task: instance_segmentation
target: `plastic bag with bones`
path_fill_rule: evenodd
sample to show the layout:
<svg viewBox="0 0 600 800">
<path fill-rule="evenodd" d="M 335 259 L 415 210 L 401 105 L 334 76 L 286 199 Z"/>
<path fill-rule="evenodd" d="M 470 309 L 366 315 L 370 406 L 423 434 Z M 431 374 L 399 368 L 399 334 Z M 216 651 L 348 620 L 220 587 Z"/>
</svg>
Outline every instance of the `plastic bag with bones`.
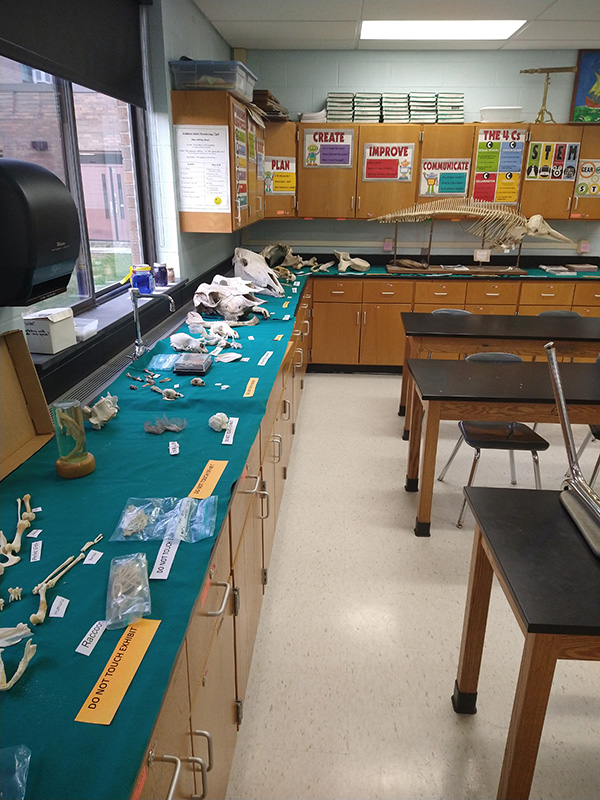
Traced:
<svg viewBox="0 0 600 800">
<path fill-rule="evenodd" d="M 266 318 L 270 317 L 269 312 L 260 306 L 267 301 L 255 297 L 255 287 L 250 283 L 238 277 L 228 278 L 216 274 L 211 284 L 204 283 L 199 285 L 195 292 L 193 300 L 198 313 L 208 315 L 220 315 L 229 323 L 247 320 L 251 311 Z M 256 317 L 246 322 L 246 324 L 256 324 Z"/>
<path fill-rule="evenodd" d="M 285 293 L 274 270 L 269 267 L 265 258 L 261 255 L 252 251 L 242 248 L 236 248 L 232 262 L 234 266 L 234 272 L 235 276 L 251 283 L 257 293 L 270 295 L 276 297 L 282 297 Z"/>
</svg>

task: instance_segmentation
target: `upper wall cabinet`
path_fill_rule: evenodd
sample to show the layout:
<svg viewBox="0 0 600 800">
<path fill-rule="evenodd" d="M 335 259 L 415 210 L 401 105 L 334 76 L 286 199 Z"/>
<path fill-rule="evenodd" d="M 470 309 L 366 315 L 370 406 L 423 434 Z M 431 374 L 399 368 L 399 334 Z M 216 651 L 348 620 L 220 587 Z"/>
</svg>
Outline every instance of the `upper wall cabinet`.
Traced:
<svg viewBox="0 0 600 800">
<path fill-rule="evenodd" d="M 299 132 L 298 153 L 298 205 L 297 212 L 299 217 L 346 218 L 355 216 L 356 173 L 358 132 L 359 126 L 351 123 L 314 125 L 309 123 L 298 125 Z"/>
<path fill-rule="evenodd" d="M 246 107 L 226 92 L 175 91 L 171 94 L 179 189 L 179 217 L 181 230 L 187 232 L 232 232 L 249 223 L 248 150 L 248 128 Z"/>
<path fill-rule="evenodd" d="M 416 186 L 419 179 L 418 166 L 420 125 L 361 124 L 359 128 L 355 217 L 364 219 L 394 212 L 414 203 Z"/>
<path fill-rule="evenodd" d="M 570 218 L 575 219 L 583 219 L 596 220 L 600 219 L 600 125 L 584 125 L 583 129 L 577 174 L 574 184 L 574 195 L 571 207 Z"/>
<path fill-rule="evenodd" d="M 582 135 L 582 126 L 534 123 L 530 127 L 530 139 L 525 162 L 525 172 L 521 196 L 521 213 L 528 217 L 539 213 L 547 219 L 566 219 L 570 217 Z"/>
<path fill-rule="evenodd" d="M 247 123 L 247 162 L 248 184 L 248 222 L 254 222 L 264 218 L 265 214 L 265 128 L 256 123 L 248 114 Z"/>
<path fill-rule="evenodd" d="M 420 161 L 418 168 L 417 203 L 423 203 L 447 197 L 464 198 L 468 195 L 473 146 L 474 124 L 433 124 L 423 126 L 423 136 L 421 146 Z"/>
<path fill-rule="evenodd" d="M 297 127 L 295 122 L 267 122 L 265 134 L 265 218 L 276 218 L 296 216 L 296 169 Z"/>
<path fill-rule="evenodd" d="M 475 124 L 469 196 L 475 200 L 511 204 L 516 205 L 519 199 L 521 186 L 523 181 L 524 157 L 527 147 L 529 125 L 524 123 L 504 124 Z"/>
</svg>

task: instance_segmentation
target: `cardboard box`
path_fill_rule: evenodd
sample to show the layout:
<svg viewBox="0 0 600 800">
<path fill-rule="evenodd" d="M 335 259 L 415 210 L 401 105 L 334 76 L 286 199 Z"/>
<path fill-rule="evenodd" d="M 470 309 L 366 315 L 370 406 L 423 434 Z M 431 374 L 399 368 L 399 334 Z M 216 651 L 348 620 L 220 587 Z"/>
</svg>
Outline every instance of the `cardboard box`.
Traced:
<svg viewBox="0 0 600 800">
<path fill-rule="evenodd" d="M 72 308 L 55 308 L 23 315 L 25 333 L 30 353 L 55 354 L 75 344 L 76 335 Z"/>
<path fill-rule="evenodd" d="M 47 403 L 22 330 L 4 332 L 0 337 L 0 370 L 2 377 L 0 384 L 0 480 L 18 467 L 54 436 L 54 427 Z"/>
</svg>

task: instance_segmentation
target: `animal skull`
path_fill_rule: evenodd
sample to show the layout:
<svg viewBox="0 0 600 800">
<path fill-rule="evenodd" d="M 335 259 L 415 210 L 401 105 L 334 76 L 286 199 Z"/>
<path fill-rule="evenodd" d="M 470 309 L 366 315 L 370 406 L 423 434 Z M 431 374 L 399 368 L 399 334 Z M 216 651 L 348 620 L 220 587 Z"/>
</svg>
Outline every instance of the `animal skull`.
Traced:
<svg viewBox="0 0 600 800">
<path fill-rule="evenodd" d="M 234 268 L 234 275 L 252 283 L 257 293 L 262 293 L 278 297 L 282 297 L 285 293 L 274 270 L 270 268 L 263 256 L 252 251 L 241 248 L 236 248 L 234 252 L 233 262 Z"/>
</svg>

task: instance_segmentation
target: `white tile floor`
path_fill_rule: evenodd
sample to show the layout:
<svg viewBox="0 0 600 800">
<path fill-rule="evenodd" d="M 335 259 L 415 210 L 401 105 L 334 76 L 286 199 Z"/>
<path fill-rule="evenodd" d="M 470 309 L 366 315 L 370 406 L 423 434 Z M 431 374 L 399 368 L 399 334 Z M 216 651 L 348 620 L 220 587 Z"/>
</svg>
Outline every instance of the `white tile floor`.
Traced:
<svg viewBox="0 0 600 800">
<path fill-rule="evenodd" d="M 400 377 L 384 375 L 307 375 L 287 484 L 281 510 L 238 743 L 228 790 L 229 800 L 322 800 L 443 798 L 495 798 L 523 640 L 500 587 L 494 586 L 479 689 L 477 715 L 455 715 L 450 702 L 457 667 L 473 531 L 472 517 L 468 514 L 463 531 L 454 527 L 473 451 L 463 445 L 443 484 L 436 481 L 431 539 L 412 535 L 418 495 L 403 491 L 407 445 L 401 438 L 403 420 L 397 416 Z M 530 798 L 582 799 L 600 797 L 600 672 L 598 664 L 573 661 L 558 663 Z M 558 488 L 567 462 L 558 425 L 540 425 L 538 431 L 552 442 L 550 450 L 540 454 L 543 488 Z M 477 484 L 509 486 L 508 454 L 483 452 Z M 442 423 L 437 465 L 441 468 L 457 438 L 457 423 Z M 519 485 L 534 487 L 530 455 L 516 453 Z M 598 443 L 592 443 L 581 460 L 587 476 L 598 454 Z M 576 442 L 582 441 L 586 428 L 574 426 Z"/>
</svg>

